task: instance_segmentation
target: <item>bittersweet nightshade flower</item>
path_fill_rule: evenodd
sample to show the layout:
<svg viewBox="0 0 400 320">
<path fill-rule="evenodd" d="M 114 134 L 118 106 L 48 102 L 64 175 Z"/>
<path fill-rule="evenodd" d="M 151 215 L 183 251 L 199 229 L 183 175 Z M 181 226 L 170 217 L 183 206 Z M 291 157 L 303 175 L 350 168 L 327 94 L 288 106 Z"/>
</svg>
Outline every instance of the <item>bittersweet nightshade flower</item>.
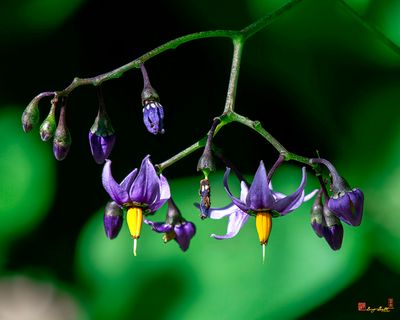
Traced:
<svg viewBox="0 0 400 320">
<path fill-rule="evenodd" d="M 106 235 L 109 239 L 112 239 L 116 238 L 119 233 L 122 226 L 123 220 L 123 211 L 121 208 L 117 203 L 113 201 L 109 201 L 106 205 L 105 207 L 104 214 L 104 227 Z"/>
<path fill-rule="evenodd" d="M 196 233 L 196 229 L 195 225 L 191 222 L 185 220 L 181 214 L 179 210 L 172 199 L 171 197 L 168 201 L 168 208 L 166 220 L 165 222 L 153 222 L 145 219 L 145 223 L 151 226 L 152 230 L 159 233 L 164 233 L 163 239 L 165 243 L 173 239 L 178 243 L 182 251 L 186 251 L 189 247 L 190 241 Z"/>
<path fill-rule="evenodd" d="M 107 159 L 103 169 L 102 182 L 105 189 L 113 201 L 115 201 L 119 206 L 127 209 L 127 222 L 130 233 L 134 241 L 133 253 L 136 255 L 136 249 L 137 239 L 139 238 L 144 215 L 152 213 L 159 209 L 170 197 L 170 188 L 167 180 L 162 174 L 158 176 L 150 160 L 148 155 L 142 161 L 139 171 L 135 168 L 119 185 L 114 179 L 111 172 L 111 161 Z"/>
<path fill-rule="evenodd" d="M 364 198 L 363 192 L 357 188 L 352 189 L 344 178 L 339 175 L 335 167 L 326 159 L 317 158 L 310 161 L 313 163 L 321 163 L 325 165 L 330 172 L 332 179 L 332 186 L 331 184 L 332 195 L 328 202 L 328 207 L 339 219 L 348 224 L 353 226 L 357 226 L 361 224 L 362 216 L 363 212 Z"/>
<path fill-rule="evenodd" d="M 228 229 L 227 234 L 222 236 L 212 235 L 215 239 L 225 239 L 234 237 L 246 222 L 250 215 L 255 216 L 256 220 L 256 226 L 260 242 L 263 248 L 263 259 L 265 247 L 268 241 L 272 226 L 272 217 L 277 217 L 288 213 L 298 208 L 303 202 L 308 200 L 315 195 L 317 189 L 305 197 L 304 191 L 306 180 L 306 175 L 305 168 L 302 169 L 302 179 L 299 187 L 294 193 L 289 196 L 273 191 L 264 166 L 263 162 L 261 161 L 250 188 L 249 189 L 244 181 L 241 182 L 241 192 L 240 199 L 234 197 L 230 191 L 228 184 L 228 178 L 231 168 L 227 168 L 224 177 L 224 183 L 225 189 L 232 201 L 230 205 L 220 209 L 210 208 L 209 213 L 210 218 L 214 219 L 218 219 L 229 215 Z"/>
</svg>

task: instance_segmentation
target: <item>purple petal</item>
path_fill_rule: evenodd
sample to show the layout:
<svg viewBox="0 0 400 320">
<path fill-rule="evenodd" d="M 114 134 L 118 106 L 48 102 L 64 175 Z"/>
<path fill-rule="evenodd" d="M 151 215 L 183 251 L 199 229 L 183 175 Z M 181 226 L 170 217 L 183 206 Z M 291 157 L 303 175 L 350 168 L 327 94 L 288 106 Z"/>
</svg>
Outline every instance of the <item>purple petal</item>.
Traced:
<svg viewBox="0 0 400 320">
<path fill-rule="evenodd" d="M 153 212 L 157 210 L 171 197 L 170 188 L 167 180 L 161 173 L 159 179 L 160 182 L 159 187 L 160 187 L 159 192 L 159 198 L 151 204 L 149 205 L 149 209 Z"/>
<path fill-rule="evenodd" d="M 130 199 L 135 202 L 144 203 L 148 205 L 152 204 L 159 195 L 159 187 L 160 181 L 152 164 L 149 159 L 149 155 L 143 159 L 141 166 L 134 182 L 133 183 L 129 192 Z"/>
<path fill-rule="evenodd" d="M 89 131 L 89 141 L 91 152 L 96 163 L 100 164 L 104 163 L 105 160 L 110 154 L 114 145 L 116 139 L 116 135 L 102 136 L 96 135 L 96 134 Z"/>
<path fill-rule="evenodd" d="M 246 204 L 235 197 L 234 197 L 230 191 L 228 184 L 228 177 L 230 172 L 230 168 L 227 168 L 225 173 L 224 176 L 224 187 L 228 195 L 231 199 L 233 203 L 243 211 L 246 212 L 250 210 L 250 207 L 246 205 Z"/>
<path fill-rule="evenodd" d="M 249 215 L 243 212 L 239 209 L 237 207 L 237 209 L 234 213 L 229 216 L 229 220 L 227 229 L 227 233 L 224 235 L 218 235 L 212 234 L 211 237 L 212 237 L 219 240 L 231 238 L 237 235 L 240 230 L 246 222 L 249 216 Z"/>
<path fill-rule="evenodd" d="M 163 222 L 153 222 L 149 220 L 145 219 L 144 222 L 149 225 L 150 225 L 153 231 L 160 233 L 165 233 L 170 232 L 173 230 L 173 226 L 169 224 L 167 224 Z"/>
<path fill-rule="evenodd" d="M 120 184 L 121 188 L 128 191 L 131 188 L 132 184 L 134 181 L 137 174 L 137 170 L 136 168 L 128 174 Z"/>
<path fill-rule="evenodd" d="M 302 178 L 301 183 L 298 189 L 292 194 L 291 195 L 276 201 L 271 209 L 276 211 L 283 215 L 292 211 L 299 207 L 304 200 L 304 190 L 306 182 L 306 169 L 304 166 L 302 169 Z"/>
<path fill-rule="evenodd" d="M 260 163 L 250 188 L 247 196 L 246 203 L 252 210 L 270 209 L 274 202 L 274 198 L 270 189 L 266 170 L 263 161 L 260 161 Z"/>
<path fill-rule="evenodd" d="M 237 210 L 239 210 L 237 206 L 232 203 L 222 208 L 210 208 L 208 212 L 210 218 L 213 219 L 220 219 L 228 215 L 234 214 L 233 213 Z"/>
<path fill-rule="evenodd" d="M 190 222 L 183 222 L 182 224 L 175 226 L 174 230 L 176 235 L 175 239 L 176 241 L 179 245 L 182 250 L 182 251 L 186 251 L 188 249 L 191 238 L 195 235 L 196 231 L 196 228 L 194 224 Z"/>
<path fill-rule="evenodd" d="M 111 169 L 111 161 L 107 159 L 103 169 L 102 178 L 102 182 L 103 186 L 113 201 L 114 201 L 121 206 L 123 205 L 127 202 L 129 202 L 129 199 L 128 192 L 117 183 L 112 176 Z"/>
</svg>

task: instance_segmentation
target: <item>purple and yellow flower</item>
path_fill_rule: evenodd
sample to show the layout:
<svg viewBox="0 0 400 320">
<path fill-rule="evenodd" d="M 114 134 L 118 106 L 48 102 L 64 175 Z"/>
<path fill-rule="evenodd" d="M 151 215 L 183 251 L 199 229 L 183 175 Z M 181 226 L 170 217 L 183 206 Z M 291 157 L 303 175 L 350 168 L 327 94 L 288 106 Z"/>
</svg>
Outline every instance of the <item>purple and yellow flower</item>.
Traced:
<svg viewBox="0 0 400 320">
<path fill-rule="evenodd" d="M 215 219 L 219 219 L 226 216 L 230 216 L 226 235 L 218 235 L 212 234 L 211 236 L 217 239 L 224 239 L 231 238 L 237 235 L 250 216 L 255 216 L 256 220 L 256 227 L 260 242 L 263 248 L 263 260 L 265 253 L 265 247 L 269 238 L 272 226 L 272 217 L 282 216 L 298 208 L 303 202 L 308 200 L 316 194 L 316 190 L 306 196 L 304 190 L 306 182 L 306 172 L 304 167 L 302 170 L 302 179 L 300 185 L 296 191 L 289 196 L 273 191 L 263 161 L 261 161 L 250 188 L 247 185 L 244 181 L 241 181 L 241 191 L 240 198 L 233 197 L 228 185 L 228 178 L 231 168 L 227 168 L 224 178 L 224 183 L 225 189 L 232 201 L 231 205 L 221 208 L 210 208 L 209 213 L 210 218 Z"/>
<path fill-rule="evenodd" d="M 191 222 L 185 220 L 181 214 L 179 210 L 172 199 L 171 197 L 168 201 L 168 208 L 166 220 L 165 222 L 153 222 L 145 219 L 145 223 L 151 226 L 152 230 L 159 233 L 164 233 L 163 240 L 166 243 L 171 240 L 174 239 L 178 244 L 182 250 L 182 251 L 186 251 L 189 247 L 190 241 L 196 233 L 196 229 L 195 225 Z"/>
<path fill-rule="evenodd" d="M 136 256 L 136 250 L 137 240 L 140 236 L 141 228 L 143 220 L 143 215 L 152 213 L 159 209 L 170 197 L 170 189 L 167 179 L 161 174 L 158 176 L 150 160 L 148 155 L 142 161 L 139 171 L 135 168 L 119 185 L 114 179 L 111 172 L 111 161 L 107 159 L 103 169 L 102 182 L 105 189 L 113 201 L 128 211 L 126 217 L 129 230 L 131 235 L 134 240 L 134 245 L 133 252 Z"/>
</svg>

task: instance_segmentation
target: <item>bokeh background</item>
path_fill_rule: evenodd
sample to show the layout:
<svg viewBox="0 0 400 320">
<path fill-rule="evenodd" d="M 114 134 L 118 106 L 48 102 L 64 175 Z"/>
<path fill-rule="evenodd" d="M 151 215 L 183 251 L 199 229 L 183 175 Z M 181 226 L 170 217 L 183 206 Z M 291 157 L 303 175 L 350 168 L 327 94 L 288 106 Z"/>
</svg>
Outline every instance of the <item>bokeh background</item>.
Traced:
<svg viewBox="0 0 400 320">
<path fill-rule="evenodd" d="M 0 319 L 330 319 L 394 318 L 399 317 L 400 255 L 400 116 L 400 55 L 334 0 L 306 0 L 270 26 L 250 39 L 245 47 L 236 102 L 237 112 L 259 121 L 289 150 L 305 156 L 314 156 L 317 149 L 322 157 L 330 159 L 353 186 L 359 186 L 366 195 L 363 224 L 355 229 L 346 225 L 342 250 L 333 253 L 324 241 L 316 237 L 309 224 L 310 202 L 289 216 L 275 220 L 264 265 L 253 219 L 249 221 L 236 238 L 219 242 L 209 237 L 210 233 L 225 233 L 226 221 L 201 221 L 192 203 L 198 201 L 198 184 L 201 177 L 195 170 L 200 150 L 166 170 L 176 202 L 187 219 L 196 223 L 197 233 L 188 252 L 182 253 L 176 243 L 162 244 L 161 236 L 144 227 L 136 258 L 131 253 L 132 244 L 125 225 L 117 239 L 110 241 L 104 236 L 101 212 L 108 198 L 101 184 L 101 168 L 90 156 L 87 134 L 97 112 L 96 89 L 82 86 L 69 97 L 67 120 L 74 142 L 66 160 L 58 163 L 52 156 L 51 145 L 40 141 L 38 129 L 24 135 L 19 122 L 25 105 L 39 92 L 65 88 L 75 76 L 86 77 L 106 72 L 130 61 L 164 42 L 188 33 L 213 29 L 240 29 L 283 4 L 284 0 L 198 1 L 187 0 L 165 1 L 26 0 L 16 1 L 2 0 L 0 8 Z M 186 44 L 146 62 L 152 84 L 158 91 L 166 112 L 166 135 L 154 137 L 147 133 L 141 119 L 140 95 L 142 87 L 141 73 L 135 69 L 103 85 L 106 106 L 118 136 L 112 155 L 114 176 L 119 181 L 150 153 L 154 164 L 163 161 L 204 136 L 214 117 L 222 113 L 229 74 L 232 46 L 228 39 L 205 39 Z M 252 177 L 261 159 L 270 167 L 278 156 L 275 150 L 248 128 L 233 124 L 222 130 L 215 140 L 226 156 L 244 173 Z M 400 2 L 396 0 L 346 0 L 349 5 L 393 42 L 400 45 Z M 274 187 L 288 193 L 297 187 L 300 177 L 299 167 L 290 162 L 281 167 L 274 178 Z M 213 206 L 223 206 L 229 202 L 222 186 L 223 163 L 218 162 L 219 171 L 211 177 Z M 386 306 L 388 297 L 394 299 L 395 309 L 390 314 L 357 312 L 357 303 L 364 302 L 371 307 Z M 49 107 L 49 101 L 44 99 L 40 106 L 43 120 Z M 167 209 L 163 208 L 152 219 L 161 222 Z M 318 184 L 309 174 L 308 191 Z"/>
</svg>

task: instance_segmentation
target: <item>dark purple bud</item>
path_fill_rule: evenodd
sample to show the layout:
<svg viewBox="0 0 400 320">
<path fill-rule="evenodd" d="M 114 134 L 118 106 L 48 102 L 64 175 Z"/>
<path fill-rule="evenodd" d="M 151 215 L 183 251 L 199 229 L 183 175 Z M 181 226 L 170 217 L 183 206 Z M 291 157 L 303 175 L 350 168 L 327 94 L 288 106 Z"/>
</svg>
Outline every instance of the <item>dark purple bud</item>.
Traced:
<svg viewBox="0 0 400 320">
<path fill-rule="evenodd" d="M 165 132 L 163 124 L 164 115 L 164 111 L 162 105 L 158 102 L 160 101 L 159 96 L 154 88 L 151 86 L 149 78 L 146 70 L 144 64 L 142 64 L 141 69 L 143 77 L 144 86 L 141 95 L 142 104 L 143 108 L 143 119 L 146 127 L 149 132 L 155 135 L 159 134 L 163 134 Z"/>
<path fill-rule="evenodd" d="M 174 230 L 176 235 L 175 239 L 176 241 L 179 245 L 181 249 L 181 250 L 185 252 L 189 247 L 190 241 L 196 233 L 196 229 L 195 225 L 191 222 L 185 221 L 186 222 L 182 222 L 182 224 L 178 225 L 175 226 Z"/>
<path fill-rule="evenodd" d="M 146 127 L 149 132 L 155 135 L 159 134 L 163 134 L 165 131 L 163 127 L 164 112 L 162 106 L 159 102 L 155 101 L 146 101 L 146 103 L 143 108 L 143 119 Z"/>
<path fill-rule="evenodd" d="M 327 226 L 323 228 L 323 235 L 326 240 L 331 248 L 334 250 L 339 250 L 341 247 L 343 238 L 343 234 L 344 232 L 343 227 L 340 221 L 335 215 L 334 213 L 330 211 L 328 207 L 325 204 L 324 208 L 323 213 L 325 219 L 326 225 Z"/>
<path fill-rule="evenodd" d="M 41 138 L 43 141 L 47 141 L 53 137 L 55 133 L 56 129 L 55 111 L 57 102 L 57 98 L 53 98 L 51 102 L 51 107 L 49 113 L 46 118 L 42 123 L 40 127 L 40 134 Z"/>
<path fill-rule="evenodd" d="M 320 190 L 317 195 L 311 210 L 311 216 L 310 221 L 311 219 L 311 225 L 317 236 L 322 237 L 323 237 L 323 230 L 326 226 L 326 223 L 323 215 L 323 211 L 322 198 L 321 200 L 322 194 L 322 190 Z"/>
<path fill-rule="evenodd" d="M 100 164 L 104 163 L 105 159 L 107 159 L 109 156 L 115 143 L 116 137 L 115 135 L 108 136 L 102 137 L 104 136 L 99 136 L 89 131 L 89 140 L 91 152 L 96 163 Z"/>
<path fill-rule="evenodd" d="M 361 224 L 362 216 L 363 212 L 364 198 L 363 192 L 359 188 L 352 189 L 344 178 L 339 175 L 336 169 L 328 160 L 319 158 L 315 159 L 311 159 L 311 163 L 321 163 L 325 165 L 330 172 L 332 179 L 331 189 L 332 195 L 328 202 L 329 209 L 339 218 L 346 223 L 353 226 L 357 226 Z"/>
<path fill-rule="evenodd" d="M 200 218 L 202 219 L 206 219 L 209 215 L 209 209 L 211 205 L 211 199 L 210 201 L 211 191 L 210 184 L 208 178 L 207 178 L 200 180 L 200 185 L 199 194 L 201 199 L 200 204 L 200 212 L 201 210 Z"/>
<path fill-rule="evenodd" d="M 53 152 L 55 156 L 56 159 L 60 161 L 64 159 L 67 155 L 71 145 L 72 141 L 70 133 L 67 126 L 66 127 L 65 112 L 65 105 L 63 105 L 60 113 L 59 120 L 56 131 L 54 136 L 53 145 Z"/>
<path fill-rule="evenodd" d="M 30 131 L 38 124 L 40 116 L 38 104 L 40 99 L 36 96 L 29 104 L 24 111 L 21 118 L 22 125 L 23 129 L 26 133 Z"/>
<path fill-rule="evenodd" d="M 102 96 L 102 95 L 99 91 L 99 110 L 96 118 L 89 132 L 89 141 L 91 152 L 95 161 L 99 164 L 104 163 L 105 159 L 109 157 L 116 140 L 116 136 L 110 120 L 106 111 Z"/>
<path fill-rule="evenodd" d="M 329 199 L 328 204 L 329 209 L 339 218 L 346 223 L 353 226 L 359 226 L 361 223 L 363 211 L 364 197 L 363 193 L 360 189 L 356 188 L 352 190 L 341 191 L 333 192 L 332 197 Z"/>
<path fill-rule="evenodd" d="M 120 231 L 122 226 L 123 220 L 123 212 L 121 208 L 113 201 L 109 201 L 106 206 L 105 208 L 104 215 L 104 227 L 106 235 L 109 239 L 113 239 L 116 238 Z"/>
</svg>

